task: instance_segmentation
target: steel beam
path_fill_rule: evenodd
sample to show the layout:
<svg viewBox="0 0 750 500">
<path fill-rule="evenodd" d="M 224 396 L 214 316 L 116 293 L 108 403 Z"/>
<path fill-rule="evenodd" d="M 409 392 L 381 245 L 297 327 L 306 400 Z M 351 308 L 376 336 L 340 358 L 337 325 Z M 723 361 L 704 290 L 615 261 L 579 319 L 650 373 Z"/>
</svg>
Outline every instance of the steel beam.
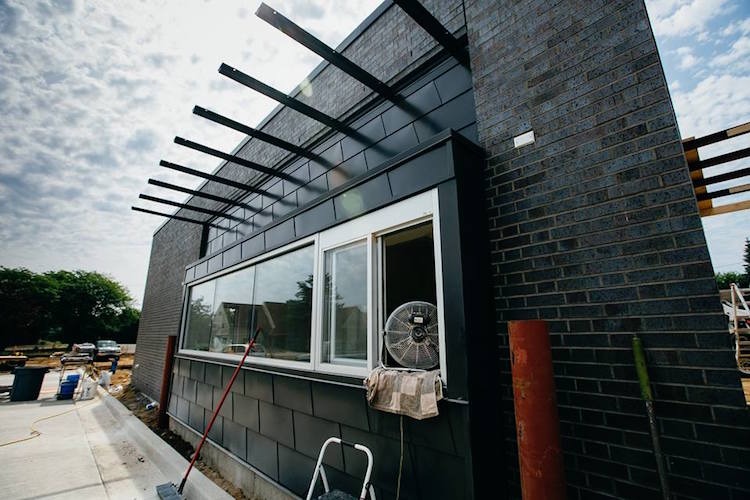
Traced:
<svg viewBox="0 0 750 500">
<path fill-rule="evenodd" d="M 304 148 L 243 124 L 214 112 L 198 106 L 194 106 L 193 113 L 209 120 L 213 122 L 227 127 L 292 153 L 312 159 L 320 160 L 319 156 Z"/>
<path fill-rule="evenodd" d="M 690 171 L 694 171 L 703 169 L 740 159 L 750 156 L 750 148 L 746 148 L 703 160 L 697 161 L 689 165 Z"/>
<path fill-rule="evenodd" d="M 229 154 L 189 140 L 179 137 L 175 137 L 174 142 L 179 145 L 201 152 L 250 169 L 258 171 L 262 173 L 294 182 L 296 180 L 289 175 L 277 171 L 274 169 L 240 157 L 235 155 Z"/>
<path fill-rule="evenodd" d="M 212 174 L 207 173 L 177 164 L 161 160 L 159 165 L 176 171 L 177 171 L 202 178 L 232 187 L 248 192 L 267 195 L 266 191 L 253 188 L 244 184 Z"/>
<path fill-rule="evenodd" d="M 245 203 L 216 195 L 196 190 L 191 189 L 165 182 L 150 178 L 148 178 L 148 184 L 149 184 L 168 189 L 215 201 L 252 210 L 256 210 L 258 209 Z"/>
<path fill-rule="evenodd" d="M 392 0 L 423 29 L 429 34 L 455 58 L 463 65 L 468 66 L 469 62 L 468 54 L 464 46 L 417 0 Z"/>
<path fill-rule="evenodd" d="M 229 229 L 220 225 L 212 223 L 175 215 L 141 208 L 135 206 L 131 206 L 131 209 L 134 211 L 160 216 L 168 218 L 196 224 L 201 225 L 207 225 L 221 229 Z"/>
<path fill-rule="evenodd" d="M 321 41 L 286 17 L 262 2 L 255 14 L 263 20 L 321 57 L 350 76 L 371 89 L 386 99 L 391 99 L 396 95 L 393 89 L 377 78 L 357 65 L 337 51 Z"/>
<path fill-rule="evenodd" d="M 743 124 L 718 132 L 701 137 L 692 139 L 688 139 L 683 142 L 683 147 L 686 151 L 718 142 L 734 137 L 745 134 L 750 133 L 750 122 L 748 122 Z"/>
<path fill-rule="evenodd" d="M 346 134 L 353 135 L 353 130 L 348 126 L 342 122 L 323 113 L 297 100 L 226 64 L 223 62 L 219 69 L 219 73 L 276 101 L 329 127 Z"/>
<path fill-rule="evenodd" d="M 692 181 L 695 187 L 705 186 L 739 178 L 747 176 L 750 176 L 750 167 L 741 169 L 723 174 L 713 176 L 700 179 L 696 179 Z"/>
<path fill-rule="evenodd" d="M 223 213 L 219 211 L 207 209 L 173 201 L 166 199 L 143 194 L 139 194 L 139 198 L 145 200 L 169 205 L 210 215 L 234 220 L 239 222 L 243 221 L 243 219 Z"/>
</svg>

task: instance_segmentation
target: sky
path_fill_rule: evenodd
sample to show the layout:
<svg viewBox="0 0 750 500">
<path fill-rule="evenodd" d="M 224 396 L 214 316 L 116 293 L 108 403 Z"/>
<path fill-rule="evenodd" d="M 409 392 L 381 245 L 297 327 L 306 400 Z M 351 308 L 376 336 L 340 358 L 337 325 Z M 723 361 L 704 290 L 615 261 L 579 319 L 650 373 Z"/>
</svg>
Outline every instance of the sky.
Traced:
<svg viewBox="0 0 750 500">
<path fill-rule="evenodd" d="M 230 152 L 243 138 L 240 134 L 191 114 L 193 105 L 203 106 L 252 126 L 259 123 L 274 107 L 276 103 L 217 74 L 222 61 L 240 69 L 281 90 L 290 92 L 321 60 L 253 15 L 260 1 L 127 1 L 85 2 L 78 0 L 0 1 L 0 163 L 0 266 L 28 268 L 35 271 L 78 269 L 101 271 L 124 284 L 140 305 L 144 290 L 152 235 L 163 219 L 130 211 L 140 192 L 184 202 L 184 195 L 146 185 L 149 176 L 193 188 L 199 184 L 196 178 L 158 167 L 160 158 L 211 172 L 219 165 L 215 159 L 173 144 L 175 134 Z M 739 0 L 647 0 L 647 4 L 683 136 L 698 136 L 750 120 L 750 2 Z M 267 2 L 330 45 L 337 45 L 379 4 L 381 0 L 276 0 Z M 741 270 L 743 240 L 750 235 L 750 211 L 702 219 L 716 271 Z M 702 158 L 750 145 L 750 136 L 700 150 Z M 734 195 L 715 204 L 750 199 L 750 195 Z M 164 206 L 149 206 L 165 212 Z"/>
</svg>

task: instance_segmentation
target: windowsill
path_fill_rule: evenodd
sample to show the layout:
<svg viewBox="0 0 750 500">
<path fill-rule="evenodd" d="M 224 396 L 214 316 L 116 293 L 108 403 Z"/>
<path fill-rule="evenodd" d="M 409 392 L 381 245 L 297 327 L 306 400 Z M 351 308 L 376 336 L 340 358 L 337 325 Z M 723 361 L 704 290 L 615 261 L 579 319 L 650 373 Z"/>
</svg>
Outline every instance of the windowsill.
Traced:
<svg viewBox="0 0 750 500">
<path fill-rule="evenodd" d="M 369 372 L 365 370 L 359 374 L 350 374 L 332 373 L 321 371 L 313 371 L 309 368 L 301 367 L 299 362 L 292 367 L 283 366 L 279 364 L 263 364 L 246 361 L 242 369 L 266 373 L 280 375 L 317 382 L 326 383 L 349 387 L 361 390 L 367 390 L 363 383 Z M 242 356 L 228 354 L 186 350 L 181 350 L 175 356 L 176 358 L 201 361 L 234 368 Z M 443 401 L 459 404 L 469 404 L 467 400 L 460 398 L 451 398 L 447 387 L 443 382 Z"/>
</svg>

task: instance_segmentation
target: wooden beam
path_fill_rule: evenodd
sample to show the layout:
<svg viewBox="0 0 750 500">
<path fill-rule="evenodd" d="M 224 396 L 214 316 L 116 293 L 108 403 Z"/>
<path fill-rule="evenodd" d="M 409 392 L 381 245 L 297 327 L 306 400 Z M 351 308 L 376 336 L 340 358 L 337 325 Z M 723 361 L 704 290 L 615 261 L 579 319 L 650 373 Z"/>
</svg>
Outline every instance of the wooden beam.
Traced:
<svg viewBox="0 0 750 500">
<path fill-rule="evenodd" d="M 744 201 L 721 206 L 711 208 L 700 212 L 700 216 L 704 217 L 722 214 L 735 212 L 737 211 L 750 209 L 750 200 L 746 200 L 748 201 Z"/>
</svg>

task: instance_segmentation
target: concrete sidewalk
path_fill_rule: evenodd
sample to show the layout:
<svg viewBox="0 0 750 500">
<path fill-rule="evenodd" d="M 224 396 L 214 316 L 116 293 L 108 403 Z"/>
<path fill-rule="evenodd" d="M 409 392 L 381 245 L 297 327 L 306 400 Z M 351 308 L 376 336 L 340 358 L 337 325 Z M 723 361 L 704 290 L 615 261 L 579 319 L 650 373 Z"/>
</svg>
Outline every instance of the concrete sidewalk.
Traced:
<svg viewBox="0 0 750 500">
<path fill-rule="evenodd" d="M 0 480 L 3 498 L 20 500 L 33 499 L 156 499 L 155 487 L 159 484 L 178 481 L 188 465 L 187 461 L 132 414 L 118 401 L 101 390 L 95 400 L 78 402 L 54 400 L 57 374 L 53 372 L 47 374 L 40 399 L 32 402 L 0 403 L 0 443 L 28 436 L 34 420 L 70 411 L 34 425 L 43 434 L 34 439 L 0 448 Z M 187 499 L 230 499 L 228 495 L 196 469 L 191 472 L 184 494 Z M 6 376 L 1 376 L 0 383 L 7 383 Z"/>
</svg>

